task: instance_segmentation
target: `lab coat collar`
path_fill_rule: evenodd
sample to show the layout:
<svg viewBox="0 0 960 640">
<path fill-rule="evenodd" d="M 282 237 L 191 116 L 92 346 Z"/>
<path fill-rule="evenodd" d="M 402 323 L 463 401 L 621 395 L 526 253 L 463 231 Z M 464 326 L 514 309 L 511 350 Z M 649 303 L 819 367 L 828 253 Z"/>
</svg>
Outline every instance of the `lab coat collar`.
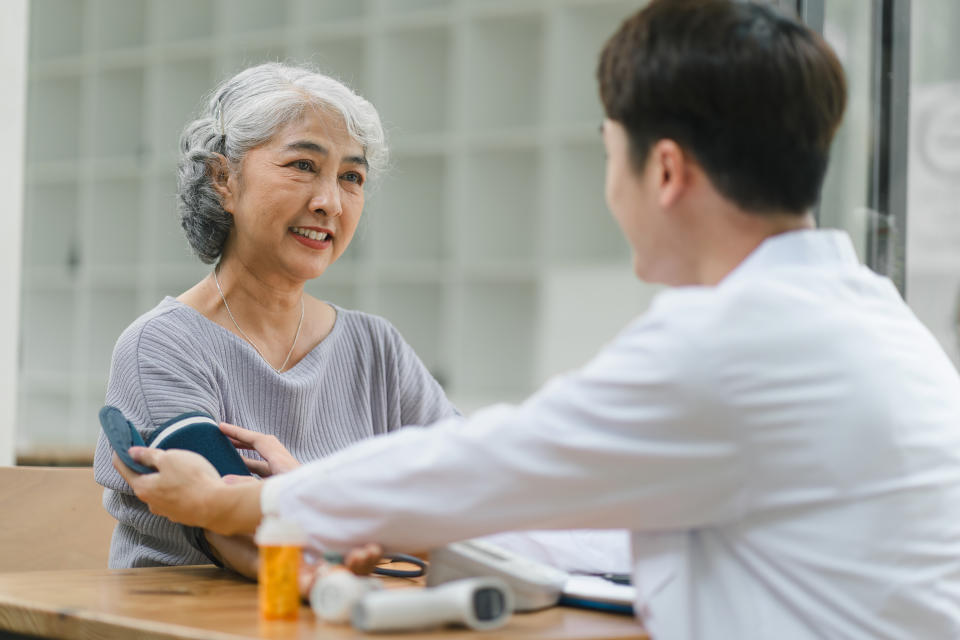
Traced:
<svg viewBox="0 0 960 640">
<path fill-rule="evenodd" d="M 812 229 L 785 232 L 767 238 L 721 281 L 722 286 L 743 278 L 766 272 L 773 268 L 788 266 L 810 266 L 857 267 L 860 263 L 849 235 L 843 230 L 827 230 Z"/>
</svg>

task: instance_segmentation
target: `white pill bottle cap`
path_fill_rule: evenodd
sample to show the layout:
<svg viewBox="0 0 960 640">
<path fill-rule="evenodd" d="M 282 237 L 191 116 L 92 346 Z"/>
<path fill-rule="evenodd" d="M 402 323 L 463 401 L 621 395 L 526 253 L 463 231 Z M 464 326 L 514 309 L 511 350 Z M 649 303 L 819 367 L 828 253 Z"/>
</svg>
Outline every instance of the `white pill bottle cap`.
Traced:
<svg viewBox="0 0 960 640">
<path fill-rule="evenodd" d="M 304 546 L 307 540 L 304 532 L 298 523 L 275 516 L 268 515 L 263 518 L 255 533 L 254 541 L 259 546 Z"/>
</svg>

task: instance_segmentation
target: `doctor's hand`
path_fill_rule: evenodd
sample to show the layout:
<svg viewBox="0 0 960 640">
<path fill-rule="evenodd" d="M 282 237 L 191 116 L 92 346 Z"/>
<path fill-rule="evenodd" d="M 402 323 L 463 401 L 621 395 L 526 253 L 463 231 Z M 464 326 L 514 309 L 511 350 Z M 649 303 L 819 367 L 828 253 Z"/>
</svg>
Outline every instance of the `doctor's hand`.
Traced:
<svg viewBox="0 0 960 640">
<path fill-rule="evenodd" d="M 301 465 L 286 449 L 275 436 L 256 432 L 223 422 L 218 426 L 236 448 L 256 451 L 264 460 L 255 460 L 244 458 L 245 463 L 250 471 L 263 478 L 293 470 Z"/>
<path fill-rule="evenodd" d="M 298 574 L 298 584 L 301 596 L 306 600 L 316 580 L 333 571 L 338 571 L 348 570 L 357 575 L 364 576 L 371 574 L 381 561 L 383 552 L 382 547 L 374 542 L 353 548 L 344 556 L 342 565 L 332 565 L 323 560 L 312 563 L 303 563 Z"/>
<path fill-rule="evenodd" d="M 192 526 L 207 526 L 207 515 L 211 513 L 211 502 L 219 487 L 224 484 L 216 470 L 209 461 L 197 453 L 183 450 L 165 450 L 131 447 L 128 451 L 135 461 L 157 469 L 156 473 L 140 474 L 127 467 L 114 453 L 113 465 L 130 486 L 138 497 L 147 504 L 152 513 L 166 517 L 176 522 Z"/>
</svg>

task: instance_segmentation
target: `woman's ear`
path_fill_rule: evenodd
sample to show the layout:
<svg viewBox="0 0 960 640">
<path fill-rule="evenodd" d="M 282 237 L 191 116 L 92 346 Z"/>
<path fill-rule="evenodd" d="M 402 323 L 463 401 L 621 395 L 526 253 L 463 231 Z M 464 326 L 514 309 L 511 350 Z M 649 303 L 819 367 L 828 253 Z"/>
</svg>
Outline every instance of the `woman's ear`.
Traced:
<svg viewBox="0 0 960 640">
<path fill-rule="evenodd" d="M 229 166 L 227 159 L 221 154 L 215 152 L 207 163 L 207 170 L 213 187 L 220 197 L 222 209 L 231 214 L 236 196 L 236 183 Z"/>
</svg>

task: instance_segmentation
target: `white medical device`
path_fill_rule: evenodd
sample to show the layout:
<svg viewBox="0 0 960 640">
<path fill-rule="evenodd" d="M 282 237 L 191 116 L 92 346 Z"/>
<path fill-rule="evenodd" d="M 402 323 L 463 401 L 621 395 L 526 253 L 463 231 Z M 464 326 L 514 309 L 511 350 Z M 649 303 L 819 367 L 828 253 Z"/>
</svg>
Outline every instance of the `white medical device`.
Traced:
<svg viewBox="0 0 960 640">
<path fill-rule="evenodd" d="M 556 605 L 560 599 L 561 593 L 570 576 L 567 572 L 545 565 L 487 542 L 475 539 L 453 543 L 430 552 L 430 565 L 427 575 L 427 586 L 434 586 L 469 577 L 494 577 L 503 580 L 514 593 L 514 611 L 531 611 Z"/>
<path fill-rule="evenodd" d="M 472 578 L 448 583 L 438 587 L 420 589 L 406 588 L 372 591 L 363 596 L 353 609 L 351 618 L 354 628 L 364 631 L 397 631 L 421 629 L 451 624 L 462 624 L 474 630 L 490 630 L 501 626 L 510 618 L 513 608 L 513 596 L 505 581 L 495 578 Z"/>
<path fill-rule="evenodd" d="M 311 607 L 318 618 L 327 622 L 338 623 L 349 623 L 353 608 L 367 593 L 383 589 L 382 583 L 378 578 L 360 577 L 342 568 L 330 572 L 318 578 L 311 589 L 309 599 Z"/>
</svg>

